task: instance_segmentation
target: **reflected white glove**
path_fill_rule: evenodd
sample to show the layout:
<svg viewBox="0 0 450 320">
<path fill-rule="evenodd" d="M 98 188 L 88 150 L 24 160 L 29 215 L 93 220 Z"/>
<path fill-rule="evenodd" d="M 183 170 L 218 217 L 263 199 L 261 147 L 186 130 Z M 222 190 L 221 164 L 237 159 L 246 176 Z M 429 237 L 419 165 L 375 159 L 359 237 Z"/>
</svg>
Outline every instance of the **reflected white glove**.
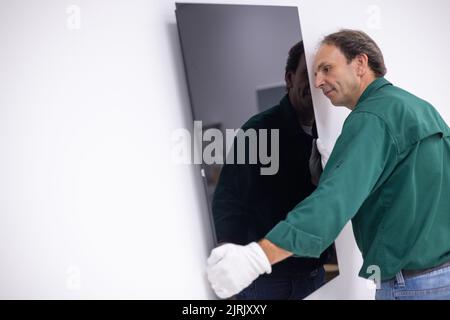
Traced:
<svg viewBox="0 0 450 320">
<path fill-rule="evenodd" d="M 272 273 L 271 265 L 266 255 L 260 246 L 255 241 L 245 246 L 232 244 L 225 244 L 212 250 L 211 254 L 207 261 L 207 276 L 215 293 L 221 298 L 228 298 L 238 293 L 247 287 L 260 275 L 264 273 Z"/>
<path fill-rule="evenodd" d="M 325 168 L 326 164 L 327 163 L 331 153 L 331 151 L 326 148 L 322 141 L 321 141 L 319 137 L 316 141 L 317 150 L 318 150 L 321 155 L 322 168 Z"/>
</svg>

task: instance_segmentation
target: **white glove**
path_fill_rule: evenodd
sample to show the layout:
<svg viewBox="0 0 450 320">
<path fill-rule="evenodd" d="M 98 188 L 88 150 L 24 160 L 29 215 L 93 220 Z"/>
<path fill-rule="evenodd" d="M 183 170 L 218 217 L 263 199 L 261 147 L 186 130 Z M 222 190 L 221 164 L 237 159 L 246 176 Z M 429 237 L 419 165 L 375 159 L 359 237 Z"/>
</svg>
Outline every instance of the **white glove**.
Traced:
<svg viewBox="0 0 450 320">
<path fill-rule="evenodd" d="M 207 261 L 207 276 L 215 293 L 221 298 L 228 298 L 238 293 L 250 285 L 260 274 L 272 272 L 271 265 L 266 255 L 260 246 L 255 241 L 245 246 L 230 244 L 225 244 L 212 250 L 211 254 Z"/>
<path fill-rule="evenodd" d="M 321 155 L 322 168 L 325 168 L 326 164 L 327 163 L 331 153 L 332 152 L 328 150 L 320 139 L 319 137 L 316 141 L 317 150 L 318 150 Z"/>
</svg>

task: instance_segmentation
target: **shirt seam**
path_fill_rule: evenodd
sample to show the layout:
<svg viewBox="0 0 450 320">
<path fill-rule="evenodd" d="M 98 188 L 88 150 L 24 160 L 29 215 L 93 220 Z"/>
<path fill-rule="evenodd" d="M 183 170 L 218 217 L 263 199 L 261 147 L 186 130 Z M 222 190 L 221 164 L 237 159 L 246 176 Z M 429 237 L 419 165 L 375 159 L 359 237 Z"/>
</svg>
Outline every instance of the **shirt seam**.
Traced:
<svg viewBox="0 0 450 320">
<path fill-rule="evenodd" d="M 347 120 L 353 115 L 358 114 L 368 114 L 374 116 L 380 120 L 383 124 L 384 125 L 389 136 L 393 142 L 396 149 L 397 156 L 400 153 L 398 145 L 398 142 L 394 135 L 393 136 L 392 131 L 386 121 L 380 116 L 375 113 L 369 111 L 365 111 L 355 110 L 356 111 L 352 112 Z"/>
</svg>

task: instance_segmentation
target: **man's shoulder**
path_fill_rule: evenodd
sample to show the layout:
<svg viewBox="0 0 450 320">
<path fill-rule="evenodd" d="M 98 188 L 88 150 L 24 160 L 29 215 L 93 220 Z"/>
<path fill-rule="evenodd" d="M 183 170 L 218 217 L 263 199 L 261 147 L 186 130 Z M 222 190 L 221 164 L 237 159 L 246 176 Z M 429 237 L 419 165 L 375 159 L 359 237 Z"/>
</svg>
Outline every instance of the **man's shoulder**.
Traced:
<svg viewBox="0 0 450 320">
<path fill-rule="evenodd" d="M 447 127 L 437 111 L 430 103 L 401 88 L 393 86 L 386 86 L 374 93 L 352 112 L 353 116 L 363 113 L 372 114 L 381 120 L 386 126 L 393 136 L 396 141 L 398 141 L 400 151 L 428 136 L 445 131 Z"/>
<path fill-rule="evenodd" d="M 276 105 L 264 111 L 253 116 L 243 124 L 242 128 L 243 130 L 252 129 L 263 129 L 278 128 L 282 121 L 282 117 L 283 109 L 281 105 Z"/>
<path fill-rule="evenodd" d="M 367 99 L 361 103 L 357 110 L 360 110 L 383 114 L 387 112 L 397 112 L 402 109 L 411 109 L 411 112 L 420 111 L 421 109 L 414 107 L 423 107 L 427 108 L 432 107 L 430 103 L 404 89 L 391 85 L 389 86 L 385 86 L 376 91 Z"/>
<path fill-rule="evenodd" d="M 402 128 L 398 125 L 402 123 L 406 125 L 411 121 L 415 122 L 421 119 L 430 117 L 433 113 L 437 113 L 433 106 L 426 101 L 403 89 L 390 85 L 392 86 L 386 86 L 375 92 L 358 106 L 354 111 L 353 114 L 364 113 L 369 113 L 375 115 L 381 119 L 387 124 L 390 124 L 397 128 Z M 402 119 L 401 123 L 398 122 Z"/>
</svg>

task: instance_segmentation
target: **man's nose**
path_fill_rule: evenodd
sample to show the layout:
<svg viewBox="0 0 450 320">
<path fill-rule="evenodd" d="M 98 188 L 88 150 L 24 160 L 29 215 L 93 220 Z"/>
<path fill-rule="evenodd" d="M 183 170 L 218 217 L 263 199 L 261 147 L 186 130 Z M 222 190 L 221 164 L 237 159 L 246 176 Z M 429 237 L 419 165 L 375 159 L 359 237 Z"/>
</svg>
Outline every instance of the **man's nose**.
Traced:
<svg viewBox="0 0 450 320">
<path fill-rule="evenodd" d="M 323 77 L 319 74 L 318 73 L 315 77 L 314 84 L 315 88 L 319 88 L 324 85 Z"/>
</svg>

